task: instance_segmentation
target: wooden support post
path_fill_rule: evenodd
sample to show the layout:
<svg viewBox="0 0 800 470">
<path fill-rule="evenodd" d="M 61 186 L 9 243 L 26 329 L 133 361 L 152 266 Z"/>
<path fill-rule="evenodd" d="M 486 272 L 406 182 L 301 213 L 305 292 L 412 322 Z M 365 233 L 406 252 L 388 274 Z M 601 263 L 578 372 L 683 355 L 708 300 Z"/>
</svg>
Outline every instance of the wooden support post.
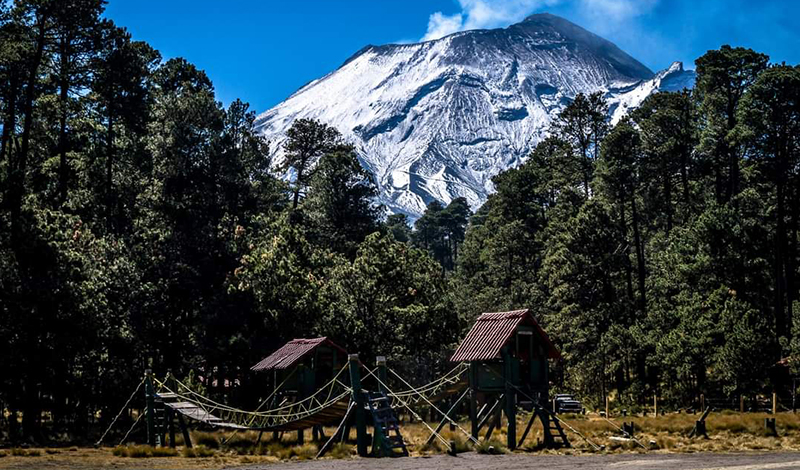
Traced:
<svg viewBox="0 0 800 470">
<path fill-rule="evenodd" d="M 469 408 L 471 427 L 471 434 L 472 438 L 477 440 L 479 431 L 478 420 L 478 413 L 476 373 L 476 369 L 477 365 L 473 363 L 470 363 L 468 377 L 469 377 L 470 397 L 470 408 Z"/>
<path fill-rule="evenodd" d="M 609 411 L 609 398 L 607 395 L 605 398 L 605 414 L 606 418 L 610 418 Z"/>
<path fill-rule="evenodd" d="M 534 411 L 531 412 L 531 415 L 523 434 L 518 443 L 518 447 L 522 447 L 523 444 L 532 427 L 532 426 L 535 421 L 537 414 L 534 407 Z"/>
<path fill-rule="evenodd" d="M 507 426 L 507 446 L 509 450 L 515 450 L 517 445 L 516 424 L 516 392 L 512 381 L 513 377 L 512 370 L 513 365 L 509 353 L 504 353 L 504 358 L 505 398 L 505 413 L 508 421 Z"/>
<path fill-rule="evenodd" d="M 258 447 L 261 442 L 263 435 L 264 431 L 262 430 L 260 430 L 256 441 L 256 447 Z"/>
<path fill-rule="evenodd" d="M 352 399 L 355 404 L 357 440 L 357 451 L 359 456 L 364 457 L 368 457 L 368 441 L 366 429 L 366 420 L 364 406 L 364 398 L 361 386 L 360 369 L 359 371 L 360 364 L 359 359 L 357 354 L 353 354 L 349 356 L 349 364 L 350 378 L 352 393 Z"/>
<path fill-rule="evenodd" d="M 176 448 L 175 436 L 174 417 L 174 412 L 171 407 L 166 407 L 166 418 L 168 423 L 169 441 L 170 448 Z"/>
<path fill-rule="evenodd" d="M 148 369 L 145 372 L 145 383 L 146 405 L 147 439 L 150 446 L 155 447 L 157 439 L 155 429 L 155 412 L 154 395 L 155 393 L 153 385 L 153 377 L 152 370 Z"/>
<path fill-rule="evenodd" d="M 384 393 L 389 393 L 385 386 L 388 380 L 386 357 L 384 356 L 377 356 L 376 361 L 377 370 L 379 381 L 379 390 Z"/>
<path fill-rule="evenodd" d="M 740 413 L 744 413 L 744 396 L 742 395 L 740 395 L 739 405 L 739 409 Z"/>
<path fill-rule="evenodd" d="M 776 418 L 775 420 L 774 416 L 773 418 L 765 418 L 765 427 L 768 432 L 773 436 L 777 436 Z"/>
<path fill-rule="evenodd" d="M 180 413 L 176 413 L 177 415 L 179 426 L 181 429 L 184 440 L 184 445 L 189 448 L 193 448 L 192 444 L 191 437 L 186 424 L 183 417 Z"/>
<path fill-rule="evenodd" d="M 175 416 L 175 411 L 169 407 L 165 407 L 165 417 L 167 421 L 168 427 L 170 447 L 175 448 L 176 447 L 175 436 L 175 429 L 174 424 Z M 177 390 L 176 381 L 172 374 L 171 370 L 168 371 L 167 380 L 169 387 L 173 390 Z"/>
<path fill-rule="evenodd" d="M 700 419 L 696 421 L 695 426 L 691 432 L 689 436 L 690 438 L 695 437 L 703 436 L 708 439 L 708 436 L 706 430 L 706 423 L 705 421 L 710 413 L 711 409 L 709 406 L 703 413 Z"/>
<path fill-rule="evenodd" d="M 655 394 L 654 397 L 654 417 L 657 417 L 658 415 L 658 401 L 657 394 Z"/>
<path fill-rule="evenodd" d="M 705 398 L 704 394 L 701 394 L 700 397 L 700 410 L 704 410 L 706 409 L 705 402 Z"/>
<path fill-rule="evenodd" d="M 775 392 L 773 392 L 772 397 L 772 414 L 773 416 L 777 414 L 777 393 Z"/>
</svg>

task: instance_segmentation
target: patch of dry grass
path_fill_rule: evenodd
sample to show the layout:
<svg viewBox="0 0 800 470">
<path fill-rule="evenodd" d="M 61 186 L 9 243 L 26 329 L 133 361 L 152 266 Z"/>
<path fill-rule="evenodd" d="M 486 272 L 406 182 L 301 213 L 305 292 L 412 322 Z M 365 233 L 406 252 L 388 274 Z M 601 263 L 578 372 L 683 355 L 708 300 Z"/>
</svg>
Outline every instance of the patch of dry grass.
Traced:
<svg viewBox="0 0 800 470">
<path fill-rule="evenodd" d="M 185 458 L 202 458 L 213 457 L 216 453 L 214 450 L 210 449 L 204 445 L 198 445 L 191 448 L 187 447 L 183 447 L 181 451 L 181 456 Z"/>
<path fill-rule="evenodd" d="M 30 467 L 31 457 L 39 457 L 35 462 L 56 470 L 87 466 L 109 468 L 123 465 L 130 469 L 160 468 L 167 466 L 174 469 L 214 469 L 249 464 L 264 464 L 277 461 L 314 459 L 322 443 L 309 442 L 302 446 L 296 445 L 296 433 L 285 433 L 281 439 L 272 441 L 272 433 L 264 433 L 262 440 L 257 446 L 258 432 L 221 432 L 192 432 L 194 448 L 152 450 L 149 446 L 130 445 L 116 448 L 90 449 L 72 447 L 68 449 L 8 449 L 0 452 L 4 467 L 21 468 Z M 620 427 L 623 421 L 634 422 L 637 439 L 646 449 L 633 442 L 614 441 L 610 437 L 622 435 L 616 428 L 597 415 L 564 415 L 560 417 L 594 443 L 605 447 L 602 453 L 630 453 L 654 450 L 661 452 L 689 452 L 800 451 L 800 416 L 782 412 L 777 415 L 778 437 L 768 435 L 764 427 L 764 418 L 772 416 L 764 413 L 711 413 L 707 420 L 708 438 L 687 438 L 700 414 L 670 414 L 663 416 L 611 418 Z M 449 446 L 437 440 L 425 446 L 431 431 L 421 423 L 401 425 L 401 431 L 411 454 L 415 456 L 446 453 Z M 518 452 L 536 452 L 544 454 L 578 454 L 595 452 L 591 446 L 570 431 L 566 431 L 574 448 L 553 450 L 541 448 L 544 436 L 541 424 L 538 419 Z M 460 430 L 450 431 L 449 426 L 440 434 L 447 442 L 454 441 L 457 452 L 476 450 L 486 452 L 490 446 L 497 452 L 504 451 L 507 438 L 505 421 L 502 427 L 495 430 L 489 443 L 483 440 L 484 429 L 477 449 Z M 336 444 L 326 455 L 326 459 L 348 458 L 355 455 L 355 430 L 351 430 L 348 442 Z M 517 425 L 518 439 L 525 428 L 529 415 L 520 413 Z M 461 428 L 469 430 L 469 423 L 461 422 Z M 328 428 L 325 435 L 330 436 L 336 430 Z M 166 460 L 156 455 L 171 457 Z"/>
<path fill-rule="evenodd" d="M 117 457 L 134 458 L 149 458 L 153 457 L 157 458 L 168 457 L 174 457 L 178 455 L 177 450 L 169 447 L 158 447 L 154 448 L 148 445 L 127 445 L 125 446 L 117 446 L 112 450 L 112 454 Z"/>
<path fill-rule="evenodd" d="M 21 457 L 38 457 L 42 455 L 41 450 L 37 449 L 12 448 L 10 451 L 10 456 Z"/>
</svg>

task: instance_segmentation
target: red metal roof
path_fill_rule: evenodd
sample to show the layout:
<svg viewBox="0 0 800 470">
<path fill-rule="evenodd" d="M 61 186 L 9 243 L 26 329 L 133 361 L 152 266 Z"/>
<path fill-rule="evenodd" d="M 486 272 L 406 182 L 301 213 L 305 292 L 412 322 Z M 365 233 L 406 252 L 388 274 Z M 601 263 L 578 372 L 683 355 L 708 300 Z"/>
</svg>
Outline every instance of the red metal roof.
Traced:
<svg viewBox="0 0 800 470">
<path fill-rule="evenodd" d="M 561 355 L 552 343 L 547 335 L 534 318 L 528 309 L 508 312 L 492 313 L 485 313 L 480 316 L 473 327 L 456 350 L 450 360 L 454 362 L 463 362 L 498 359 L 502 348 L 512 337 L 517 328 L 521 325 L 533 326 L 538 333 L 539 338 L 543 342 L 549 358 L 554 359 L 560 359 Z"/>
<path fill-rule="evenodd" d="M 282 347 L 252 367 L 251 370 L 255 371 L 272 370 L 277 369 L 281 370 L 290 368 L 301 360 L 308 354 L 321 345 L 325 345 L 336 349 L 346 355 L 346 351 L 325 337 L 310 339 L 295 339 L 287 343 Z"/>
</svg>

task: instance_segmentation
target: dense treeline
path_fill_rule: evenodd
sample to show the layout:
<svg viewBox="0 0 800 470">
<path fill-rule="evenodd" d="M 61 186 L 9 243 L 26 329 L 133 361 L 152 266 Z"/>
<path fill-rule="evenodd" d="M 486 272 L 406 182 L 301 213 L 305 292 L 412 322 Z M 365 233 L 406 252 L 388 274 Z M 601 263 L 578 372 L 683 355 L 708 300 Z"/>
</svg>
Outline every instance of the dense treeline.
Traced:
<svg viewBox="0 0 800 470">
<path fill-rule="evenodd" d="M 249 387 L 249 367 L 290 338 L 329 334 L 347 348 L 371 358 L 380 353 L 402 358 L 414 356 L 408 367 L 433 363 L 458 339 L 449 333 L 462 328 L 448 300 L 445 276 L 440 266 L 422 251 L 396 241 L 383 221 L 383 209 L 374 205 L 375 186 L 337 130 L 313 121 L 297 121 L 284 145 L 285 162 L 270 161 L 277 149 L 256 135 L 253 112 L 240 100 L 223 109 L 206 74 L 182 59 L 162 60 L 159 53 L 102 17 L 102 0 L 19 0 L 10 5 L 0 1 L 0 111 L 2 115 L 2 146 L 0 150 L 0 371 L 0 407 L 11 415 L 0 426 L 5 438 L 43 440 L 65 431 L 74 439 L 87 438 L 111 418 L 147 369 L 200 378 L 210 393 L 246 406 L 264 392 L 264 383 Z M 287 171 L 295 173 L 290 185 L 273 176 Z M 239 382 L 244 386 L 223 390 L 216 385 Z"/>
<path fill-rule="evenodd" d="M 297 120 L 280 148 L 258 137 L 254 113 L 240 100 L 222 107 L 206 74 L 182 59 L 163 60 L 157 51 L 102 17 L 103 0 L 18 0 L 0 5 L 0 358 L 0 427 L 5 438 L 42 441 L 64 433 L 72 439 L 87 439 L 108 421 L 146 368 L 196 379 L 212 395 L 247 407 L 267 389 L 247 369 L 289 338 L 326 334 L 367 360 L 385 354 L 421 383 L 447 367 L 444 359 L 478 312 L 531 307 L 565 354 L 556 385 L 595 401 L 612 392 L 634 406 L 656 393 L 679 404 L 701 393 L 754 394 L 767 389 L 769 365 L 800 348 L 800 321 L 794 313 L 798 292 L 797 236 L 800 196 L 800 68 L 769 65 L 767 57 L 745 49 L 722 48 L 699 58 L 696 90 L 656 94 L 623 121 L 612 127 L 602 95 L 576 96 L 523 165 L 495 177 L 496 193 L 473 215 L 464 199 L 431 204 L 412 229 L 406 215 L 389 215 L 373 202 L 378 190 L 352 148 L 335 129 L 315 121 Z"/>
<path fill-rule="evenodd" d="M 794 312 L 797 304 L 798 218 L 800 207 L 800 67 L 768 64 L 768 57 L 750 50 L 725 46 L 697 60 L 697 85 L 693 91 L 654 94 L 614 127 L 607 120 L 607 108 L 601 95 L 577 96 L 553 124 L 550 137 L 538 145 L 524 164 L 495 178 L 497 191 L 471 220 L 451 285 L 459 312 L 531 306 L 564 352 L 559 386 L 580 392 L 585 400 L 599 404 L 611 393 L 624 405 L 637 407 L 656 394 L 678 406 L 690 406 L 699 395 L 751 396 L 771 391 L 770 372 L 778 359 L 798 353 L 800 320 Z"/>
</svg>

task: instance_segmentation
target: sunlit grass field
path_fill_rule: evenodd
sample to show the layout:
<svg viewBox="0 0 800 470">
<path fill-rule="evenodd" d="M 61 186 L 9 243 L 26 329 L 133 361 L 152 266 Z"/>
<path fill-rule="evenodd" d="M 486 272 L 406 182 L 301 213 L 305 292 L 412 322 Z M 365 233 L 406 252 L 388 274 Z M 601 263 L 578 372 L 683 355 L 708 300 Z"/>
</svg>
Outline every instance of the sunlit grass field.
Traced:
<svg viewBox="0 0 800 470">
<path fill-rule="evenodd" d="M 709 438 L 688 438 L 698 414 L 671 414 L 655 417 L 632 417 L 611 419 L 619 427 L 623 420 L 635 423 L 637 442 L 614 440 L 622 434 L 616 427 L 597 415 L 561 415 L 564 421 L 602 450 L 598 451 L 587 440 L 567 430 L 573 448 L 542 449 L 543 431 L 538 419 L 523 445 L 514 452 L 554 454 L 676 452 L 800 451 L 800 414 L 782 413 L 776 414 L 778 436 L 774 436 L 765 428 L 764 421 L 770 414 L 721 412 L 711 414 L 706 421 Z M 310 442 L 310 432 L 306 432 L 306 444 L 297 445 L 295 433 L 285 433 L 279 441 L 272 441 L 272 433 L 265 433 L 259 444 L 257 432 L 192 431 L 193 448 L 185 447 L 178 432 L 176 448 L 153 448 L 138 443 L 97 449 L 81 448 L 17 448 L 0 450 L 0 468 L 30 468 L 37 462 L 50 468 L 67 468 L 72 466 L 113 467 L 122 465 L 128 468 L 210 468 L 295 460 L 314 459 L 323 442 Z M 451 430 L 447 425 L 441 435 L 446 442 L 454 444 L 456 452 L 506 453 L 506 422 L 494 432 L 490 441 L 484 441 L 482 432 L 480 445 L 474 446 L 460 430 Z M 436 439 L 430 444 L 426 444 L 431 431 L 422 423 L 404 423 L 400 428 L 412 456 L 447 453 L 449 446 Z M 351 430 L 350 442 L 334 445 L 324 459 L 354 458 L 355 454 L 355 430 Z M 518 439 L 524 430 L 528 416 L 521 413 L 517 426 Z M 333 435 L 335 428 L 326 428 L 326 436 Z M 468 431 L 469 423 L 462 421 L 461 427 Z"/>
</svg>

